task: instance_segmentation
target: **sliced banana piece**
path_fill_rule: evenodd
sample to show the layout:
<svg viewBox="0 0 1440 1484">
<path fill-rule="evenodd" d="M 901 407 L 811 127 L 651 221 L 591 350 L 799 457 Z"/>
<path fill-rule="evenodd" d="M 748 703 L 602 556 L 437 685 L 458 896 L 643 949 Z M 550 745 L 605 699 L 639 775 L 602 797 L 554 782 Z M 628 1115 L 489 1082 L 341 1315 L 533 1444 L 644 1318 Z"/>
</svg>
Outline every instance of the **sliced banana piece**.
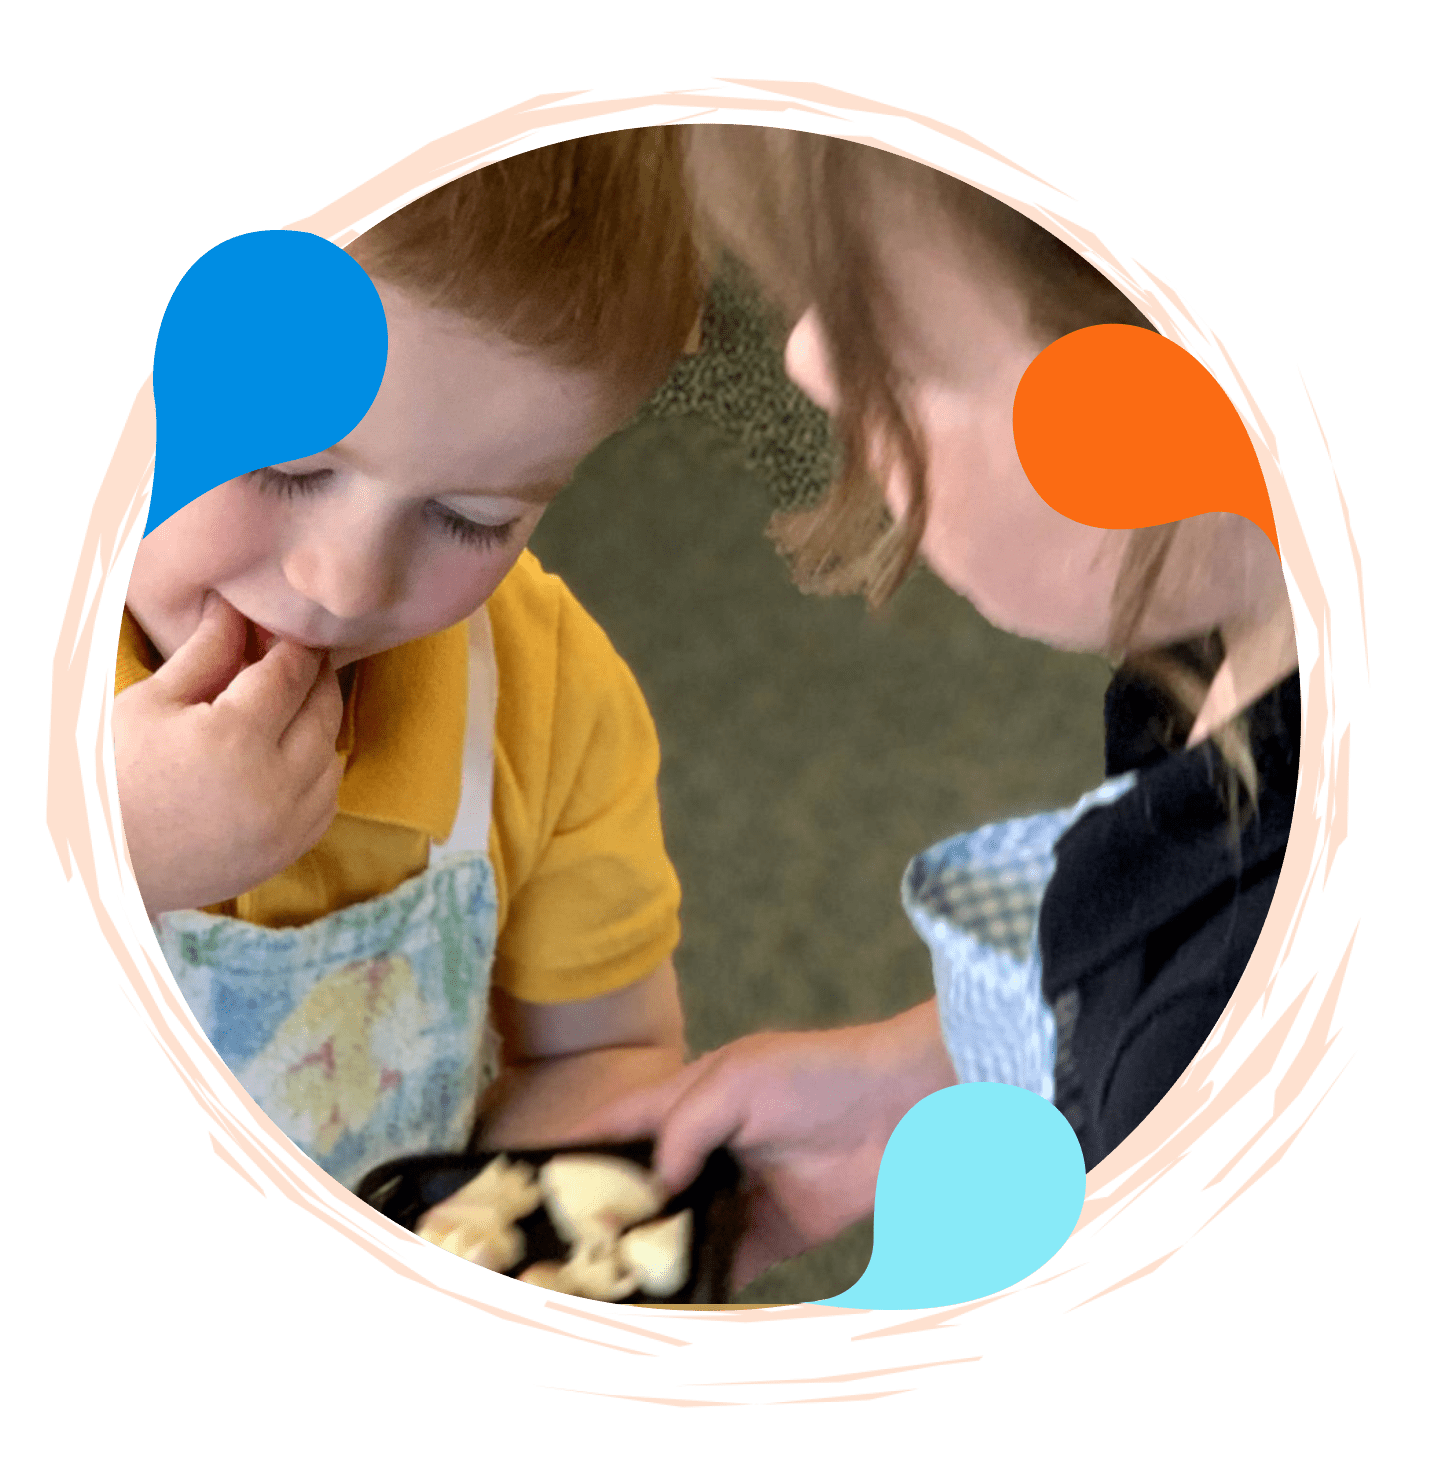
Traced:
<svg viewBox="0 0 1440 1484">
<path fill-rule="evenodd" d="M 687 1208 L 668 1218 L 633 1228 L 618 1239 L 617 1252 L 620 1262 L 636 1278 L 639 1288 L 649 1297 L 668 1297 L 679 1291 L 688 1279 L 693 1229 L 693 1214 Z"/>
<path fill-rule="evenodd" d="M 539 1171 L 539 1185 L 547 1212 L 560 1238 L 572 1246 L 614 1240 L 624 1228 L 653 1217 L 664 1205 L 663 1191 L 653 1176 L 637 1164 L 614 1156 L 581 1154 L 553 1156 Z"/>
</svg>

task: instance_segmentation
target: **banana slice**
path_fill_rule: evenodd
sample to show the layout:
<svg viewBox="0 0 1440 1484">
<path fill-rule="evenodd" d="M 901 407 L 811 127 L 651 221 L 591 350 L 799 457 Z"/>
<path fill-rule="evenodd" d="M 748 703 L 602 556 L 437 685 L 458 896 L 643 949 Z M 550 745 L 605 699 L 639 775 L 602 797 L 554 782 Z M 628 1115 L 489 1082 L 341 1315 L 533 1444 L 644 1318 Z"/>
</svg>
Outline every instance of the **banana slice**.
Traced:
<svg viewBox="0 0 1440 1484">
<path fill-rule="evenodd" d="M 693 1213 L 687 1209 L 665 1219 L 636 1227 L 621 1236 L 616 1247 L 621 1264 L 636 1278 L 639 1288 L 649 1297 L 668 1297 L 682 1289 L 689 1275 L 689 1261 L 693 1230 Z"/>
<path fill-rule="evenodd" d="M 663 1192 L 652 1175 L 631 1161 L 604 1155 L 556 1155 L 539 1170 L 539 1185 L 548 1215 L 562 1241 L 573 1246 L 614 1240 L 624 1228 L 652 1217 L 664 1207 Z"/>
</svg>

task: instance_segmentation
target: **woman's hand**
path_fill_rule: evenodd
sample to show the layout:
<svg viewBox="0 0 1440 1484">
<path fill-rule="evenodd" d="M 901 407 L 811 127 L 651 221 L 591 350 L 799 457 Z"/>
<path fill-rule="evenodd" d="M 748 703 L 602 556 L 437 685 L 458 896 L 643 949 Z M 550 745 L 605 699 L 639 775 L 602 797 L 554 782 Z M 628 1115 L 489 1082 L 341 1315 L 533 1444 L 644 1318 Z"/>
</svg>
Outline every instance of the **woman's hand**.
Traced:
<svg viewBox="0 0 1440 1484">
<path fill-rule="evenodd" d="M 133 685 L 116 698 L 113 717 L 116 768 L 123 829 L 132 864 L 148 914 L 226 901 L 263 882 L 313 848 L 333 820 L 344 764 L 334 749 L 344 709 L 339 684 L 327 656 L 286 641 L 277 642 L 258 662 L 246 665 L 247 620 L 216 594 L 211 597 L 195 633 L 148 679 Z"/>
<path fill-rule="evenodd" d="M 941 1038 L 933 999 L 887 1022 L 837 1030 L 753 1034 L 698 1059 L 670 1081 L 623 1099 L 574 1131 L 576 1139 L 600 1141 L 656 1136 L 655 1170 L 672 1193 L 690 1184 L 713 1149 L 726 1145 L 746 1172 L 754 1197 L 750 1223 L 735 1260 L 731 1283 L 737 1290 L 776 1263 L 830 1240 L 873 1210 L 880 1159 L 892 1131 L 907 1111 L 928 1094 L 955 1083 L 956 1077 Z"/>
</svg>

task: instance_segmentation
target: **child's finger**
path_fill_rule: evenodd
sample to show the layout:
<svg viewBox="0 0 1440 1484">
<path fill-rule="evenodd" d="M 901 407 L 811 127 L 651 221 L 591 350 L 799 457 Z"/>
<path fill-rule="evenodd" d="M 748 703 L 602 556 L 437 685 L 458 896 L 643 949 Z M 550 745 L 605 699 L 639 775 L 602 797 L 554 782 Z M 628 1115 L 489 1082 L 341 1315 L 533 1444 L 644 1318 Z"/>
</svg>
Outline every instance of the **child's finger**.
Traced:
<svg viewBox="0 0 1440 1484">
<path fill-rule="evenodd" d="M 208 598 L 198 626 L 188 639 L 158 669 L 150 682 L 161 695 L 178 704 L 191 705 L 212 701 L 228 687 L 243 668 L 246 637 L 246 620 L 218 594 L 212 593 Z"/>
<path fill-rule="evenodd" d="M 304 773 L 297 768 L 288 775 L 292 777 L 294 788 L 317 809 L 334 806 L 347 761 L 329 745 L 312 757 L 304 759 Z"/>
<path fill-rule="evenodd" d="M 305 704 L 327 658 L 325 654 L 288 641 L 279 641 L 263 657 L 236 676 L 218 701 L 244 712 L 253 726 L 264 735 L 278 740 Z"/>
<path fill-rule="evenodd" d="M 729 1143 L 741 1130 L 749 1111 L 738 1094 L 740 1086 L 733 1077 L 725 1076 L 725 1062 L 704 1059 L 694 1065 L 698 1073 L 692 1085 L 676 1100 L 660 1126 L 652 1167 L 664 1186 L 671 1192 L 684 1189 L 696 1178 L 711 1152 Z"/>
<path fill-rule="evenodd" d="M 313 747 L 320 752 L 334 747 L 343 718 L 344 700 L 335 670 L 326 654 L 308 694 L 281 736 L 281 746 L 288 750 L 293 744 L 303 749 Z"/>
<path fill-rule="evenodd" d="M 334 820 L 339 785 L 344 769 L 344 759 L 331 752 L 327 765 L 311 786 L 300 806 L 308 822 L 308 826 L 304 834 L 306 850 L 314 848 Z"/>
</svg>

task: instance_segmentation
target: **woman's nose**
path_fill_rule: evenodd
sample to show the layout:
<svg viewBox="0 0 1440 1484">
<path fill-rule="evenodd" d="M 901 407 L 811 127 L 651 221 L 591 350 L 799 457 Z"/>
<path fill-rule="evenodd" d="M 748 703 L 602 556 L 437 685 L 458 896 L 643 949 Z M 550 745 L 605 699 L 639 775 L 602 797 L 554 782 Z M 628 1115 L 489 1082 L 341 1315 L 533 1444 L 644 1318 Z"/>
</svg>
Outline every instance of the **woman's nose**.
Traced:
<svg viewBox="0 0 1440 1484">
<path fill-rule="evenodd" d="M 828 347 L 816 310 L 812 308 L 805 313 L 792 331 L 787 342 L 785 360 L 787 375 L 815 404 L 828 413 L 835 414 L 838 404 L 838 396 L 830 366 Z"/>
<path fill-rule="evenodd" d="M 294 590 L 338 619 L 357 619 L 380 611 L 399 600 L 402 576 L 393 551 L 394 544 L 381 529 L 366 530 L 359 522 L 328 519 L 307 524 L 289 545 L 282 562 L 285 579 Z"/>
</svg>

